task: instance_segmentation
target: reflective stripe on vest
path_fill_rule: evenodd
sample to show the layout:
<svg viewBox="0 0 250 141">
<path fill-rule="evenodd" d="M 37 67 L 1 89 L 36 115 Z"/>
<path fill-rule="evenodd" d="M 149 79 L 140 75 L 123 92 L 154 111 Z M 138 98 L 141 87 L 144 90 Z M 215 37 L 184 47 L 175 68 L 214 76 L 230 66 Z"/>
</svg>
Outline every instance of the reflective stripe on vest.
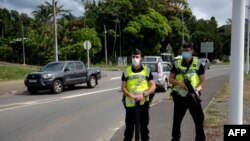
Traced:
<svg viewBox="0 0 250 141">
<path fill-rule="evenodd" d="M 149 87 L 148 79 L 149 75 L 149 70 L 148 68 L 144 66 L 142 71 L 140 72 L 136 72 L 135 74 L 132 70 L 132 66 L 128 67 L 124 73 L 125 77 L 128 78 L 127 83 L 127 87 L 128 91 L 134 95 L 142 95 L 144 91 L 148 89 Z M 127 107 L 134 107 L 136 104 L 135 100 L 130 97 L 126 96 L 125 99 L 126 108 Z M 149 96 L 146 96 L 144 100 L 144 101 L 140 101 L 140 105 L 144 105 L 145 101 L 150 101 L 149 100 Z"/>
<path fill-rule="evenodd" d="M 181 72 L 185 74 L 186 74 L 188 78 L 191 82 L 191 84 L 195 90 L 196 88 L 200 83 L 200 79 L 198 74 L 199 68 L 200 65 L 197 57 L 193 57 L 193 61 L 189 69 L 186 73 L 185 72 L 187 69 L 187 67 L 183 67 L 182 64 L 181 66 L 182 60 L 178 60 L 174 62 L 174 64 L 177 70 L 181 71 L 180 72 L 176 74 L 175 79 L 179 81 L 184 82 L 184 79 L 181 73 Z M 172 91 L 176 91 L 183 97 L 187 96 L 188 92 L 187 90 L 183 89 L 178 85 L 175 85 L 172 90 Z"/>
</svg>

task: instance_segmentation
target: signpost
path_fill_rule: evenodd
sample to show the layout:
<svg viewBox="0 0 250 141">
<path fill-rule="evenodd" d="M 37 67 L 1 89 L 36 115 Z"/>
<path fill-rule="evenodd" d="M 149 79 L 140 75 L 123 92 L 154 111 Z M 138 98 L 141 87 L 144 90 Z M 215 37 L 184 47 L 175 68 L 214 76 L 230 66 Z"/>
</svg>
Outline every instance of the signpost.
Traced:
<svg viewBox="0 0 250 141">
<path fill-rule="evenodd" d="M 118 57 L 118 66 L 127 66 L 127 57 Z"/>
<path fill-rule="evenodd" d="M 208 53 L 214 52 L 213 42 L 201 42 L 201 53 L 206 53 L 206 58 L 208 58 Z"/>
<path fill-rule="evenodd" d="M 91 48 L 91 42 L 89 40 L 85 40 L 87 41 L 84 41 L 83 45 L 84 49 L 88 50 L 87 51 L 87 66 L 89 69 L 89 51 Z"/>
</svg>

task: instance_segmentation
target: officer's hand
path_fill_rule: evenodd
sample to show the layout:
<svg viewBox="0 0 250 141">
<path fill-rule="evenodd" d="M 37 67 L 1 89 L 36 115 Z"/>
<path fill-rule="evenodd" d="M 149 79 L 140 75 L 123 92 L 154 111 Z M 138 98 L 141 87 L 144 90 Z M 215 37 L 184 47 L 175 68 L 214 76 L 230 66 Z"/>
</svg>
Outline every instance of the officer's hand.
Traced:
<svg viewBox="0 0 250 141">
<path fill-rule="evenodd" d="M 135 101 L 140 101 L 144 100 L 144 96 L 142 95 L 138 95 L 137 97 L 136 95 Z"/>
<path fill-rule="evenodd" d="M 179 86 L 183 89 L 188 90 L 187 85 L 186 87 L 185 83 L 181 82 L 179 82 Z"/>
</svg>

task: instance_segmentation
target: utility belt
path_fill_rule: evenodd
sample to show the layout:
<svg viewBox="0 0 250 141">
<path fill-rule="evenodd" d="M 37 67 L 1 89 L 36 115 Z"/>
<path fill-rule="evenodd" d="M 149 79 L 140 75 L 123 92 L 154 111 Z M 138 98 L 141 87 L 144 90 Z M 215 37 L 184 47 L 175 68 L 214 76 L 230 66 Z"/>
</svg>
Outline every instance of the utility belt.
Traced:
<svg viewBox="0 0 250 141">
<path fill-rule="evenodd" d="M 123 95 L 122 101 L 125 108 L 134 107 L 136 106 L 136 104 L 135 100 L 127 96 Z M 140 105 L 143 105 L 148 104 L 148 106 L 151 102 L 154 96 L 154 94 L 149 94 L 151 95 L 146 96 L 143 101 L 140 101 Z M 133 95 L 136 95 L 134 96 L 139 95 L 143 95 L 143 92 L 133 92 Z"/>
</svg>

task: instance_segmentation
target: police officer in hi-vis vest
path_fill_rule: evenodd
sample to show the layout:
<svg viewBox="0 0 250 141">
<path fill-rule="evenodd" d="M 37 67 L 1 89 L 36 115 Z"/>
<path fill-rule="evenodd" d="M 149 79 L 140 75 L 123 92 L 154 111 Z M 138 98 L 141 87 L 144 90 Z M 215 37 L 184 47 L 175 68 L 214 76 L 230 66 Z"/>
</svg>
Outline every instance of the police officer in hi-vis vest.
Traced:
<svg viewBox="0 0 250 141">
<path fill-rule="evenodd" d="M 173 126 L 172 129 L 172 141 L 180 141 L 181 135 L 180 128 L 181 130 L 181 123 L 184 116 L 188 108 L 195 123 L 195 127 L 196 135 L 195 140 L 198 141 L 203 141 L 205 140 L 205 136 L 203 127 L 204 115 L 201 105 L 200 101 L 197 101 L 197 99 L 195 99 L 195 94 L 198 99 L 200 95 L 200 91 L 203 89 L 205 80 L 205 71 L 203 66 L 199 62 L 198 58 L 192 56 L 194 50 L 193 48 L 193 44 L 191 43 L 185 43 L 183 46 L 182 50 L 182 54 L 181 54 L 183 59 L 176 60 L 173 64 L 173 66 L 170 73 L 169 78 L 170 83 L 174 85 L 173 86 L 171 94 L 173 98 L 174 104 Z M 196 91 L 192 94 L 188 92 L 188 88 L 185 84 L 184 81 L 184 77 L 188 78 L 190 81 L 191 86 Z"/>
<path fill-rule="evenodd" d="M 124 134 L 124 141 L 132 141 L 134 131 L 136 115 L 136 102 L 139 102 L 140 104 L 139 108 L 140 112 L 140 128 L 141 140 L 144 141 L 148 141 L 149 139 L 149 132 L 148 128 L 149 120 L 149 105 L 150 95 L 154 93 L 156 87 L 154 82 L 153 79 L 152 73 L 150 71 L 148 67 L 144 66 L 141 65 L 142 55 L 141 51 L 137 49 L 135 49 L 132 53 L 132 66 L 127 67 L 122 76 L 122 81 L 121 88 L 124 95 L 124 104 L 126 111 L 126 115 L 125 119 L 126 127 Z"/>
</svg>

